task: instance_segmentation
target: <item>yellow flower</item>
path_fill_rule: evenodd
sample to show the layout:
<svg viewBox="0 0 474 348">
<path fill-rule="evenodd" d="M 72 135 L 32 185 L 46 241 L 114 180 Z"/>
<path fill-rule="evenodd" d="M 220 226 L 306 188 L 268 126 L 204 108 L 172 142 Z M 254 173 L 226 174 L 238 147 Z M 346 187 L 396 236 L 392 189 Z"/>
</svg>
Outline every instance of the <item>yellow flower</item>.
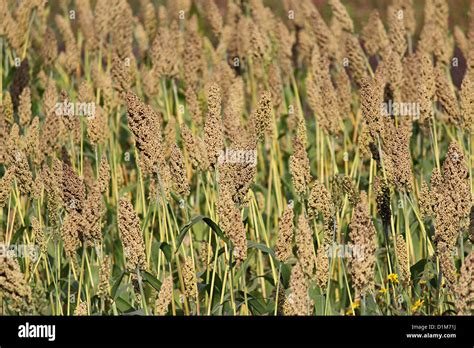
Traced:
<svg viewBox="0 0 474 348">
<path fill-rule="evenodd" d="M 394 273 L 390 274 L 389 274 L 387 278 L 390 282 L 397 284 L 399 283 L 398 279 L 398 275 Z"/>
<path fill-rule="evenodd" d="M 346 311 L 346 315 L 355 315 L 355 309 L 356 309 L 360 307 L 360 300 L 357 300 L 352 303 L 351 308 Z"/>
<path fill-rule="evenodd" d="M 379 293 L 384 294 L 388 291 L 387 290 L 385 287 L 382 287 L 379 291 Z"/>
<path fill-rule="evenodd" d="M 424 300 L 419 299 L 412 305 L 411 309 L 413 313 L 414 312 L 416 311 L 423 305 L 424 301 Z"/>
</svg>

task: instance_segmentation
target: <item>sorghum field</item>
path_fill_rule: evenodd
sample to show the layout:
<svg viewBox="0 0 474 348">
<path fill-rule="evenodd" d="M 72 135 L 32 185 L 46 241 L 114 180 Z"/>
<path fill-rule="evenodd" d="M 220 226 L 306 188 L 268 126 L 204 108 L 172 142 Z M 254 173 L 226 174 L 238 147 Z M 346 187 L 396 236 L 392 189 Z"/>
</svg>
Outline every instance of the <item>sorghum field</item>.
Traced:
<svg viewBox="0 0 474 348">
<path fill-rule="evenodd" d="M 354 22 L 352 1 L 254 0 L 184 0 L 176 1 L 132 0 L 18 1 L 0 0 L 0 312 L 4 315 L 255 315 L 467 315 L 474 311 L 474 179 L 474 1 L 462 3 L 467 25 L 458 23 L 449 16 L 453 0 L 392 0 L 383 11 L 370 8 L 363 22 Z"/>
</svg>

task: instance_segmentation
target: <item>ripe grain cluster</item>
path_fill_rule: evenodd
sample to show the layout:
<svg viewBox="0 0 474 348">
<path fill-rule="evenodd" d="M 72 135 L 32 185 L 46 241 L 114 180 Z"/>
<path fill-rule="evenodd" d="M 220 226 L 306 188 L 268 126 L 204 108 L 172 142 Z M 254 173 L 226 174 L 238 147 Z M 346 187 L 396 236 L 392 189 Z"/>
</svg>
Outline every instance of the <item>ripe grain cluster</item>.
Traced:
<svg viewBox="0 0 474 348">
<path fill-rule="evenodd" d="M 321 7 L 310 0 L 250 1 L 180 0 L 84 0 L 53 2 L 38 0 L 0 1 L 0 273 L 0 314 L 103 315 L 139 314 L 152 315 L 437 315 L 473 314 L 474 308 L 474 195 L 474 1 L 462 11 L 469 14 L 467 25 L 449 22 L 452 0 L 392 0 L 384 13 L 373 8 L 364 21 L 355 21 L 352 1 L 330 0 Z"/>
</svg>

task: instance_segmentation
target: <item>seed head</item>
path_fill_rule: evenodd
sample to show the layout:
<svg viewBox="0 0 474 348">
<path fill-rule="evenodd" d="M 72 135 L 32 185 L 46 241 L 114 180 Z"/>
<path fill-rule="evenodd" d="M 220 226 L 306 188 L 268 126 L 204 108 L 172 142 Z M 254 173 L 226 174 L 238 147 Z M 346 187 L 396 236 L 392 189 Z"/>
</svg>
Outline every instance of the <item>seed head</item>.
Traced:
<svg viewBox="0 0 474 348">
<path fill-rule="evenodd" d="M 22 272 L 16 258 L 2 256 L 0 259 L 0 288 L 3 299 L 7 304 L 7 308 L 21 314 L 27 314 L 32 304 L 31 289 L 26 280 L 25 276 Z"/>
<path fill-rule="evenodd" d="M 354 258 L 350 260 L 352 279 L 356 292 L 356 296 L 361 296 L 372 289 L 374 285 L 375 252 L 376 248 L 376 231 L 369 213 L 366 193 L 363 190 L 360 195 L 360 200 L 355 208 L 351 219 L 349 236 L 353 246 L 357 246 L 363 253 L 363 257 L 359 258 Z"/>
<path fill-rule="evenodd" d="M 204 129 L 204 144 L 205 142 L 209 162 L 211 166 L 215 167 L 220 151 L 224 148 L 223 127 L 221 113 L 221 91 L 218 85 L 212 82 L 208 89 L 208 112 L 206 118 Z"/>
<path fill-rule="evenodd" d="M 155 303 L 155 311 L 156 315 L 160 315 L 163 316 L 167 314 L 169 305 L 171 303 L 173 294 L 173 280 L 171 274 L 164 279 L 157 299 Z"/>
<path fill-rule="evenodd" d="M 19 102 L 19 106 L 18 110 L 20 125 L 21 126 L 23 127 L 29 123 L 32 117 L 31 104 L 31 92 L 29 87 L 25 87 L 27 88 L 24 88 L 20 96 Z"/>
<path fill-rule="evenodd" d="M 410 281 L 410 272 L 408 255 L 407 246 L 405 241 L 402 235 L 397 235 L 396 247 L 397 259 L 398 261 L 400 278 L 403 285 L 407 286 Z"/>
<path fill-rule="evenodd" d="M 127 261 L 127 267 L 130 271 L 134 271 L 137 269 L 146 269 L 146 262 L 145 247 L 140 227 L 140 222 L 135 212 L 131 203 L 126 198 L 122 197 L 119 201 L 118 216 L 118 220 L 120 235 L 124 248 L 125 254 Z"/>
<path fill-rule="evenodd" d="M 324 290 L 328 287 L 327 286 L 329 275 L 329 259 L 327 249 L 330 246 L 321 245 L 318 250 L 315 261 L 316 273 L 316 284 Z"/>
<path fill-rule="evenodd" d="M 99 172 L 99 176 L 98 178 L 100 191 L 103 193 L 106 192 L 107 188 L 109 187 L 110 175 L 110 168 L 106 155 L 104 154 L 101 159 L 100 163 Z"/>
<path fill-rule="evenodd" d="M 279 261 L 286 262 L 292 253 L 292 244 L 294 233 L 294 227 L 293 220 L 294 216 L 293 205 L 292 203 L 287 205 L 284 212 L 279 221 L 279 227 L 278 238 L 275 247 L 275 253 Z"/>
<path fill-rule="evenodd" d="M 247 253 L 247 248 L 246 231 L 242 221 L 240 211 L 236 206 L 232 198 L 230 189 L 225 185 L 220 188 L 218 206 L 219 220 L 219 224 L 226 235 L 233 243 L 233 255 L 238 262 L 245 260 Z"/>
<path fill-rule="evenodd" d="M 181 126 L 181 136 L 188 154 L 191 160 L 194 169 L 198 168 L 202 171 L 206 171 L 209 166 L 209 161 L 207 152 L 206 147 L 202 139 L 197 136 L 193 135 L 190 129 L 183 123 Z"/>
<path fill-rule="evenodd" d="M 457 310 L 459 315 L 472 315 L 474 312 L 474 253 L 471 251 L 469 255 L 465 259 L 464 263 L 461 268 L 461 274 L 459 279 L 455 287 L 456 300 L 455 302 Z"/>
<path fill-rule="evenodd" d="M 189 195 L 190 191 L 189 185 L 187 181 L 185 164 L 184 162 L 184 158 L 181 151 L 177 145 L 173 143 L 172 147 L 170 161 L 170 168 L 175 190 L 180 196 L 186 197 Z"/>
<path fill-rule="evenodd" d="M 378 10 L 375 9 L 371 12 L 367 23 L 364 27 L 362 31 L 362 39 L 365 47 L 369 55 L 374 55 L 382 51 L 390 44 L 389 39 L 382 22 Z"/>
<path fill-rule="evenodd" d="M 13 184 L 14 174 L 14 169 L 9 167 L 1 179 L 0 182 L 0 208 L 4 207 L 8 199 L 10 192 L 12 182 Z"/>
<path fill-rule="evenodd" d="M 260 98 L 257 107 L 252 114 L 251 117 L 255 131 L 255 135 L 257 139 L 262 140 L 266 132 L 271 132 L 272 108 L 271 94 L 269 92 L 265 92 L 260 95 Z"/>
<path fill-rule="evenodd" d="M 461 87 L 460 96 L 460 104 L 461 108 L 462 118 L 461 124 L 465 127 L 468 132 L 474 132 L 474 87 L 473 83 L 470 78 L 469 74 L 465 74 Z"/>
<path fill-rule="evenodd" d="M 82 230 L 83 222 L 82 217 L 77 211 L 73 210 L 67 214 L 64 220 L 60 230 L 64 248 L 67 257 L 75 264 L 75 256 L 76 250 L 80 247 L 81 243 L 79 238 L 79 234 Z"/>
<path fill-rule="evenodd" d="M 288 307 L 288 311 L 284 314 L 289 315 L 302 316 L 309 315 L 311 310 L 312 304 L 308 294 L 309 287 L 308 282 L 305 276 L 304 272 L 304 268 L 298 261 L 295 266 L 293 266 L 290 278 L 290 290 L 291 292 L 287 299 Z"/>
<path fill-rule="evenodd" d="M 197 280 L 196 273 L 194 269 L 193 261 L 190 256 L 186 257 L 185 262 L 183 268 L 183 276 L 185 287 L 185 293 L 186 297 L 190 298 L 197 299 L 198 292 L 197 287 Z"/>
<path fill-rule="evenodd" d="M 361 47 L 359 41 L 356 36 L 349 34 L 345 34 L 345 48 L 348 56 L 349 62 L 349 69 L 355 81 L 360 86 L 363 80 L 363 79 L 367 77 L 367 72 L 366 59 Z"/>
<path fill-rule="evenodd" d="M 98 297 L 104 299 L 108 299 L 109 295 L 110 287 L 110 275 L 111 271 L 110 264 L 110 257 L 107 255 L 105 255 L 102 260 L 100 264 L 99 275 L 99 280 L 97 294 Z"/>
<path fill-rule="evenodd" d="M 329 5 L 330 5 L 333 12 L 333 16 L 334 16 L 336 21 L 338 22 L 342 29 L 349 32 L 353 32 L 354 28 L 352 20 L 343 4 L 338 0 L 329 0 Z"/>
<path fill-rule="evenodd" d="M 116 53 L 112 60 L 112 66 L 111 70 L 112 76 L 114 83 L 114 88 L 118 91 L 120 95 L 125 95 L 128 90 L 129 90 L 131 83 L 130 71 L 130 67 L 126 64 L 125 60 L 121 59 Z"/>
<path fill-rule="evenodd" d="M 327 243 L 332 243 L 334 236 L 334 219 L 335 209 L 333 201 L 331 194 L 322 183 L 315 181 L 310 193 L 308 200 L 308 214 L 310 218 L 317 217 L 317 213 L 321 213 L 323 218 L 325 229 L 325 239 Z"/>
<path fill-rule="evenodd" d="M 298 259 L 305 274 L 311 277 L 313 273 L 315 265 L 315 256 L 313 244 L 313 234 L 308 222 L 305 216 L 301 214 L 298 220 L 298 225 L 295 237 L 297 252 Z"/>
<path fill-rule="evenodd" d="M 436 96 L 439 102 L 446 113 L 449 122 L 456 124 L 460 124 L 458 107 L 456 97 L 450 86 L 445 74 L 444 67 L 440 65 L 437 65 L 435 70 L 436 82 Z"/>
<path fill-rule="evenodd" d="M 290 156 L 289 165 L 293 183 L 296 192 L 301 196 L 305 196 L 307 192 L 311 178 L 310 167 L 309 159 L 305 148 L 303 146 L 302 142 L 296 136 L 293 140 L 294 153 Z"/>
</svg>

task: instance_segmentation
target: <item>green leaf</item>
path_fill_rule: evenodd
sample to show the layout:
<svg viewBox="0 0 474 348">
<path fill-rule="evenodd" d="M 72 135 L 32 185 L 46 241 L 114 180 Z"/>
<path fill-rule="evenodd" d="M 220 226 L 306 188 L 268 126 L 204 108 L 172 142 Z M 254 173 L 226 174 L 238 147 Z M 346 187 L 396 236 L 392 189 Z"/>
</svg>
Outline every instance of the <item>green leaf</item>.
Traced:
<svg viewBox="0 0 474 348">
<path fill-rule="evenodd" d="M 210 291 L 211 287 L 210 284 L 204 283 L 199 283 L 197 284 L 198 288 L 198 292 L 201 293 L 204 291 Z"/>
<path fill-rule="evenodd" d="M 365 313 L 363 314 L 374 315 L 379 315 L 381 314 L 379 310 L 378 311 L 378 306 L 374 296 L 368 295 L 370 296 L 366 296 L 365 307 Z"/>
<path fill-rule="evenodd" d="M 182 227 L 179 235 L 177 240 L 176 251 L 178 250 L 186 234 L 191 228 L 192 226 L 201 221 L 204 221 L 211 229 L 213 231 L 222 239 L 227 243 L 228 242 L 229 242 L 228 238 L 226 237 L 218 225 L 211 219 L 202 215 L 199 215 L 191 219 L 187 224 Z"/>
<path fill-rule="evenodd" d="M 139 310 L 128 311 L 124 313 L 122 313 L 126 316 L 130 316 L 143 315 L 141 316 L 145 315 L 144 309 L 137 309 Z"/>
<path fill-rule="evenodd" d="M 416 264 L 412 265 L 410 269 L 412 278 L 413 279 L 415 280 L 419 278 L 423 272 L 425 268 L 426 262 L 427 264 L 427 259 L 420 259 Z"/>
<path fill-rule="evenodd" d="M 273 286 L 275 286 L 275 283 L 272 275 L 268 274 L 266 274 L 263 276 L 265 280 L 271 284 Z"/>
<path fill-rule="evenodd" d="M 148 272 L 144 271 L 142 271 L 141 274 L 144 280 L 152 286 L 155 290 L 159 291 L 161 288 L 161 282 L 154 276 Z"/>
<path fill-rule="evenodd" d="M 273 259 L 277 267 L 279 267 L 280 263 L 275 254 L 274 251 L 265 245 L 260 243 L 256 243 L 251 241 L 249 242 L 248 243 L 248 248 L 250 249 L 254 248 L 260 250 L 265 253 L 271 256 Z"/>
<path fill-rule="evenodd" d="M 122 271 L 122 272 L 115 282 L 113 286 L 112 285 L 111 294 L 112 298 L 115 299 L 116 297 L 117 291 L 123 278 L 127 272 L 128 271 Z"/>
<path fill-rule="evenodd" d="M 252 314 L 258 315 L 262 315 L 267 313 L 267 309 L 265 301 L 249 293 L 246 294 L 247 299 L 247 303 Z M 239 291 L 238 294 L 240 298 L 241 298 L 243 302 L 245 298 L 245 295 L 243 291 Z"/>
<path fill-rule="evenodd" d="M 172 258 L 172 251 L 171 247 L 168 243 L 164 242 L 158 242 L 159 248 L 164 254 L 168 262 L 171 262 Z"/>
<path fill-rule="evenodd" d="M 284 263 L 280 263 L 281 267 L 281 274 L 282 282 L 285 288 L 288 288 L 289 284 L 289 280 L 291 275 L 291 270 L 288 264 Z"/>
<path fill-rule="evenodd" d="M 11 245 L 16 244 L 17 240 L 21 237 L 26 228 L 24 225 L 17 230 L 11 239 L 10 243 Z"/>
<path fill-rule="evenodd" d="M 117 308 L 120 312 L 124 313 L 132 311 L 134 311 L 134 309 L 130 303 L 123 299 L 123 298 L 120 297 L 115 300 L 115 301 Z"/>
<path fill-rule="evenodd" d="M 251 309 L 252 314 L 259 315 L 265 314 L 267 312 L 267 308 L 258 300 L 254 298 L 252 298 L 247 301 L 250 311 Z"/>
<path fill-rule="evenodd" d="M 311 298 L 313 299 L 315 306 L 315 314 L 318 315 L 324 315 L 325 307 L 325 297 L 322 295 L 313 295 L 315 296 Z"/>
</svg>

